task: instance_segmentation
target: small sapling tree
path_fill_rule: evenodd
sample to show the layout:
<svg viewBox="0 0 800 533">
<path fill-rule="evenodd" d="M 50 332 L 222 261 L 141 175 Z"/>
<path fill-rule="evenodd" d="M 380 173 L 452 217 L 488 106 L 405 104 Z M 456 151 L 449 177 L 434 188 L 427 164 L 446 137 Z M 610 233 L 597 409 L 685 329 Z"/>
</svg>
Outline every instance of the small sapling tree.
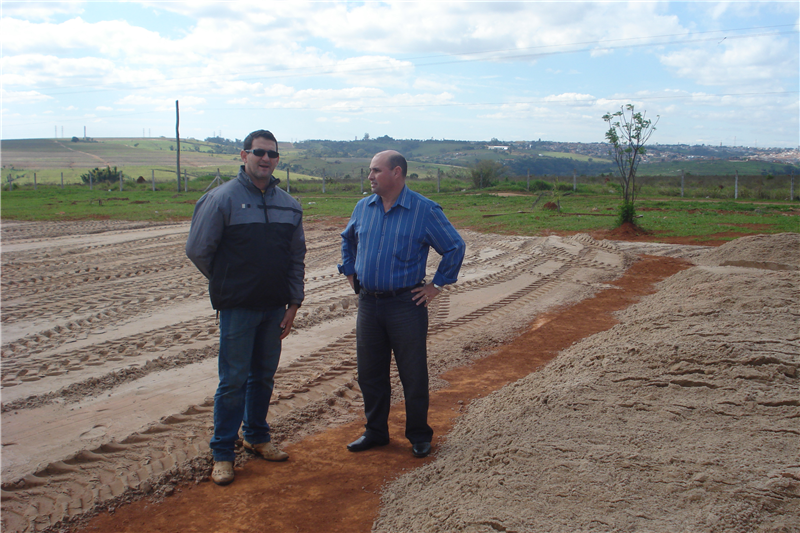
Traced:
<svg viewBox="0 0 800 533">
<path fill-rule="evenodd" d="M 616 163 L 622 188 L 623 202 L 620 208 L 619 224 L 627 222 L 633 223 L 635 215 L 634 203 L 637 190 L 635 179 L 638 166 L 645 151 L 644 146 L 655 131 L 659 116 L 657 116 L 655 122 L 646 118 L 646 112 L 636 112 L 633 104 L 628 104 L 620 108 L 618 112 L 605 114 L 602 118 L 610 125 L 605 137 L 610 146 L 610 154 Z"/>
<path fill-rule="evenodd" d="M 474 166 L 470 168 L 470 173 L 474 188 L 480 189 L 494 185 L 500 179 L 505 176 L 506 169 L 501 162 L 490 160 L 479 160 Z"/>
</svg>

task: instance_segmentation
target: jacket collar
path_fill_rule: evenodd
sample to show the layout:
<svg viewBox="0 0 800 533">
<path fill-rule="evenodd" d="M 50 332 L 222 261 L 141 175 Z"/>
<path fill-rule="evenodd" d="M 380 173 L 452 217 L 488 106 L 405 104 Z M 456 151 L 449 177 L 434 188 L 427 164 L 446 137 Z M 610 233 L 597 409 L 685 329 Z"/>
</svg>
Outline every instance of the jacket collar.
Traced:
<svg viewBox="0 0 800 533">
<path fill-rule="evenodd" d="M 251 190 L 256 192 L 261 193 L 261 191 L 252 181 L 249 175 L 244 171 L 244 165 L 241 165 L 237 178 L 243 185 Z M 280 183 L 280 179 L 271 176 L 271 178 L 264 193 L 268 193 L 276 187 Z"/>
</svg>

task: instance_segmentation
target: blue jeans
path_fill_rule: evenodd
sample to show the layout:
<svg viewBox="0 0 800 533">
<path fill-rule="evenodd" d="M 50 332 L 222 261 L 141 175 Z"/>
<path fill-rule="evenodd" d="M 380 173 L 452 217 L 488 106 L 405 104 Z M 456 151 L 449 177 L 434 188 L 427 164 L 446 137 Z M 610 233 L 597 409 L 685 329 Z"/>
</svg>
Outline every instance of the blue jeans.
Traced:
<svg viewBox="0 0 800 533">
<path fill-rule="evenodd" d="M 235 461 L 235 442 L 238 437 L 238 431 L 242 423 L 244 437 L 251 445 L 270 441 L 269 428 L 266 418 L 274 384 L 273 378 L 278 366 L 281 352 L 280 325 L 286 311 L 285 307 L 278 306 L 264 311 L 241 309 L 220 310 L 220 343 L 218 365 L 219 385 L 214 398 L 214 434 L 209 444 L 215 461 Z"/>
<path fill-rule="evenodd" d="M 357 322 L 357 351 L 358 381 L 363 396 L 367 421 L 365 435 L 380 441 L 389 441 L 388 418 L 391 400 L 390 365 L 393 351 L 403 389 L 406 413 L 406 425 L 405 436 L 413 444 L 432 441 L 433 430 L 427 423 L 429 402 L 427 352 L 428 311 L 424 305 L 417 306 L 412 299 L 413 293 L 407 292 L 394 297 L 379 299 L 364 294 L 360 294 Z"/>
</svg>

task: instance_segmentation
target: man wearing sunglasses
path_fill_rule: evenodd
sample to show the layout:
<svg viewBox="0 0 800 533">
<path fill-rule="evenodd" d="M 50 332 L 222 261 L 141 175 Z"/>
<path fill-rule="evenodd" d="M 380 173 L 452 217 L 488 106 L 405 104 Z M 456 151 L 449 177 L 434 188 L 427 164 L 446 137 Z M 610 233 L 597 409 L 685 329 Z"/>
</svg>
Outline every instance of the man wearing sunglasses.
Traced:
<svg viewBox="0 0 800 533">
<path fill-rule="evenodd" d="M 218 367 L 219 383 L 214 399 L 214 433 L 210 443 L 214 461 L 212 480 L 219 485 L 226 485 L 234 481 L 235 443 L 242 426 L 244 450 L 270 461 L 285 461 L 289 456 L 271 442 L 267 414 L 281 351 L 281 343 L 290 333 L 297 311 L 304 299 L 304 261 L 306 250 L 300 203 L 277 186 L 280 181 L 272 175 L 280 161 L 276 137 L 268 130 L 257 130 L 247 136 L 240 154 L 243 163 L 237 177 L 205 194 L 196 204 L 186 247 L 186 255 L 208 279 L 210 300 L 219 317 L 220 339 Z"/>
</svg>

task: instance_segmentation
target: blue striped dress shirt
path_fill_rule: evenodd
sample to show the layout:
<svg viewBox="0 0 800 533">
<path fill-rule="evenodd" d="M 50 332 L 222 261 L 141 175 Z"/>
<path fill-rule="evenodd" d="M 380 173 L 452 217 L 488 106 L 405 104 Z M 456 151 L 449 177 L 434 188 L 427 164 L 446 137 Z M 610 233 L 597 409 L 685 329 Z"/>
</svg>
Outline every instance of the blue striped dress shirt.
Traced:
<svg viewBox="0 0 800 533">
<path fill-rule="evenodd" d="M 432 281 L 439 286 L 456 282 L 459 271 L 464 258 L 466 246 L 463 239 L 445 216 L 441 206 L 404 186 L 396 202 L 388 212 L 384 212 L 382 199 L 376 194 L 360 200 L 355 207 L 350 220 L 342 234 L 342 263 L 338 270 L 345 275 L 356 273 L 362 287 L 369 292 L 390 291 L 412 286 L 424 280 L 429 247 L 433 247 L 442 257 Z"/>
</svg>

